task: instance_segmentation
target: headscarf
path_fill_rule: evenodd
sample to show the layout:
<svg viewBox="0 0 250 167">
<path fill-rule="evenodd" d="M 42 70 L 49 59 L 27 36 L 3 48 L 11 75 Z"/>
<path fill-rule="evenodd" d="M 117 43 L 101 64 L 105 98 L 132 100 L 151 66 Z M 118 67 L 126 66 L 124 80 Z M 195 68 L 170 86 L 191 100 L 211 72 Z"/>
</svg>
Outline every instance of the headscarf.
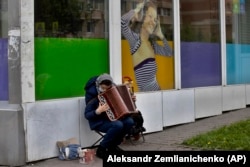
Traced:
<svg viewBox="0 0 250 167">
<path fill-rule="evenodd" d="M 99 91 L 99 86 L 102 81 L 107 80 L 111 81 L 113 84 L 113 79 L 112 78 L 109 74 L 105 73 L 103 74 L 101 74 L 96 80 L 96 88 L 98 92 L 98 93 L 102 93 Z"/>
</svg>

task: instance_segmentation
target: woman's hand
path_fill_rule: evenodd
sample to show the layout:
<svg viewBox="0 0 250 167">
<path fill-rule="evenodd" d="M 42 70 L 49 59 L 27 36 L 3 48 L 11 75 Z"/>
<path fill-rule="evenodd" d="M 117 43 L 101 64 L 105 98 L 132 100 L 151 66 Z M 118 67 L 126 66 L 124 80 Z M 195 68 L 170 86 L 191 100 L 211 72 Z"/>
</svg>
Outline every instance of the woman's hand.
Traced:
<svg viewBox="0 0 250 167">
<path fill-rule="evenodd" d="M 131 97 L 134 103 L 135 101 L 136 103 L 136 97 L 137 96 L 133 95 Z"/>
<path fill-rule="evenodd" d="M 97 109 L 96 108 L 96 112 L 101 114 L 102 113 L 108 110 L 109 108 L 108 104 L 106 103 L 107 104 L 103 104 L 99 103 L 99 105 Z"/>
<path fill-rule="evenodd" d="M 144 1 L 142 2 L 137 4 L 136 8 L 134 9 L 135 13 L 132 19 L 130 20 L 133 22 L 137 21 L 141 21 L 141 19 L 139 17 L 142 15 L 138 13 L 141 13 L 139 12 L 143 10 L 145 4 Z"/>
<path fill-rule="evenodd" d="M 145 4 L 144 5 L 144 1 L 142 2 L 137 4 L 136 8 L 134 9 L 135 13 L 138 13 L 143 9 Z"/>
<path fill-rule="evenodd" d="M 154 34 L 162 40 L 164 39 L 164 36 L 162 32 L 160 24 L 160 20 L 159 15 L 157 19 L 157 24 L 155 29 Z"/>
</svg>

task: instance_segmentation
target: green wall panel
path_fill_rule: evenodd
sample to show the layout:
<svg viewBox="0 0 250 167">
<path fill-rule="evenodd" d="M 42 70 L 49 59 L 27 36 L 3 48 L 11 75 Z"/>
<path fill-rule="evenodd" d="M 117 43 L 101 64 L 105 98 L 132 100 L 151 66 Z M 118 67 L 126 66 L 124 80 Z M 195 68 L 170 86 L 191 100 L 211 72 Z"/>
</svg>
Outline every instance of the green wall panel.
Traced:
<svg viewBox="0 0 250 167">
<path fill-rule="evenodd" d="M 102 39 L 81 39 L 59 38 L 35 38 L 35 73 L 36 95 L 36 100 L 40 100 L 62 98 L 75 97 L 84 96 L 84 92 L 83 88 L 86 82 L 91 76 L 95 75 L 99 75 L 100 73 L 109 72 L 109 59 L 108 40 Z"/>
</svg>

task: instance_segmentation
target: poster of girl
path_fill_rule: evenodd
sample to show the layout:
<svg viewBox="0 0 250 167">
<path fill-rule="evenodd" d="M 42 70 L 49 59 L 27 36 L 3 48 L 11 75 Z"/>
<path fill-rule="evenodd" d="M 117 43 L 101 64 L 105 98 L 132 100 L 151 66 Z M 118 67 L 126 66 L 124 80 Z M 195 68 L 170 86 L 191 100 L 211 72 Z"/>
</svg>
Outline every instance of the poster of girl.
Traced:
<svg viewBox="0 0 250 167">
<path fill-rule="evenodd" d="M 137 86 L 139 91 L 154 91 L 161 90 L 156 76 L 157 70 L 157 65 L 155 55 L 168 56 L 172 56 L 172 51 L 169 45 L 167 40 L 162 32 L 160 24 L 160 20 L 157 12 L 157 8 L 156 3 L 150 0 L 144 0 L 141 2 L 137 3 L 136 8 L 131 10 L 124 14 L 121 18 L 121 29 L 123 37 L 128 41 L 132 58 L 133 65 Z M 162 41 L 162 44 L 161 44 L 157 41 Z"/>
</svg>

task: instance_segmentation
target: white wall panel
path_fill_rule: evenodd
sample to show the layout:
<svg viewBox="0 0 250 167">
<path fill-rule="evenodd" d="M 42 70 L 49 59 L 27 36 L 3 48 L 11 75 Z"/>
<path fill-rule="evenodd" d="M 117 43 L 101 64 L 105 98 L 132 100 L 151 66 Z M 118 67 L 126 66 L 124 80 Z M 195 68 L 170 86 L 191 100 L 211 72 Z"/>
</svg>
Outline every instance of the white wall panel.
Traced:
<svg viewBox="0 0 250 167">
<path fill-rule="evenodd" d="M 194 92 L 195 91 L 192 89 L 187 90 L 167 91 L 163 92 L 163 123 L 164 127 L 166 126 L 170 126 L 185 123 L 192 122 L 195 120 L 194 105 Z"/>
<path fill-rule="evenodd" d="M 42 101 L 34 103 L 27 103 L 23 105 L 25 113 L 26 133 L 26 143 L 27 161 L 34 161 L 58 156 L 58 150 L 56 145 L 56 141 L 63 140 L 73 137 L 79 138 L 79 99 L 61 99 L 63 100 L 58 100 Z"/>
<path fill-rule="evenodd" d="M 162 109 L 162 93 L 160 92 L 148 92 L 146 93 L 137 93 L 136 95 L 137 99 L 136 104 L 138 109 L 141 111 L 144 118 L 144 126 L 146 129 L 147 130 L 146 133 L 161 131 L 163 128 Z"/>
<path fill-rule="evenodd" d="M 195 91 L 195 119 L 200 118 L 212 116 L 222 114 L 222 88 L 220 87 L 209 87 L 207 88 L 196 88 Z"/>
<path fill-rule="evenodd" d="M 223 87 L 223 111 L 235 110 L 236 109 L 245 108 L 246 106 L 246 86 L 244 85 L 235 85 L 231 86 L 227 86 Z"/>
<path fill-rule="evenodd" d="M 246 105 L 249 105 L 250 103 L 250 85 L 246 85 Z"/>
</svg>

